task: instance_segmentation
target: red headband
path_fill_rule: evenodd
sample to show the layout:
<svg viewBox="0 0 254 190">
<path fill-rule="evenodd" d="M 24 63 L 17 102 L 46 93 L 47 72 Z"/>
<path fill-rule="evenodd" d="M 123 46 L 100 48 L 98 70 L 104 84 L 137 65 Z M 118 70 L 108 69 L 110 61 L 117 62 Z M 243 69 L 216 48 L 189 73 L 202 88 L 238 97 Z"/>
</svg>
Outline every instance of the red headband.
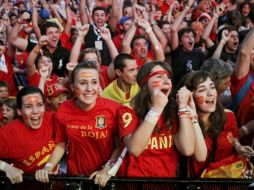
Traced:
<svg viewBox="0 0 254 190">
<path fill-rule="evenodd" d="M 159 74 L 167 74 L 168 77 L 171 76 L 171 73 L 167 72 L 169 71 L 163 70 L 159 70 L 161 71 L 156 71 L 152 73 L 151 73 L 141 81 L 141 85 L 144 85 L 145 82 L 152 77 Z"/>
</svg>

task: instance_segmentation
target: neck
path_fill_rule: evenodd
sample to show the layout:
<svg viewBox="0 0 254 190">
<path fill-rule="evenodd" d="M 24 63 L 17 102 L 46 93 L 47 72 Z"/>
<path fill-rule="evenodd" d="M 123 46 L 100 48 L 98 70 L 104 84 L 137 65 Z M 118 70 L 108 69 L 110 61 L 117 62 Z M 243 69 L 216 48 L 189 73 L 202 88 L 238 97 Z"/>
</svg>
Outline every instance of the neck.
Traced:
<svg viewBox="0 0 254 190">
<path fill-rule="evenodd" d="M 123 92 L 127 93 L 131 92 L 130 91 L 131 86 L 125 83 L 119 78 L 117 80 L 117 85 Z"/>
<path fill-rule="evenodd" d="M 52 54 L 55 52 L 56 48 L 57 47 L 51 47 L 47 46 L 48 51 Z"/>
<path fill-rule="evenodd" d="M 78 106 L 81 110 L 86 111 L 88 111 L 94 108 L 95 104 L 95 101 L 93 104 L 89 104 L 89 105 L 84 103 L 77 98 L 75 98 L 74 101 L 77 107 Z"/>
</svg>

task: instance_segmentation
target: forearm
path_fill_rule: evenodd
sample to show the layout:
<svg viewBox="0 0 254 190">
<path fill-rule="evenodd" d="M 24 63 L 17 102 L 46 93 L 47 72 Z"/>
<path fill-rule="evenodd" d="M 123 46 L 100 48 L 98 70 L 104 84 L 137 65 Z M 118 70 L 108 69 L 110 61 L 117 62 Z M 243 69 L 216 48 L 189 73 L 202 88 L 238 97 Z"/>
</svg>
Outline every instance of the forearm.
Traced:
<svg viewBox="0 0 254 190">
<path fill-rule="evenodd" d="M 153 30 L 155 35 L 160 43 L 163 50 L 165 52 L 167 47 L 168 41 L 167 37 L 166 36 L 158 25 L 154 23 L 155 24 L 151 24 Z"/>
<path fill-rule="evenodd" d="M 84 37 L 78 36 L 76 39 L 76 40 L 71 51 L 70 58 L 69 57 L 69 62 L 76 62 L 74 63 L 78 62 L 78 58 L 79 58 L 80 51 L 82 44 L 84 41 Z"/>
<path fill-rule="evenodd" d="M 131 53 L 131 42 L 135 34 L 137 27 L 135 23 L 134 22 L 125 34 L 122 40 L 122 46 L 121 53 Z"/>
<path fill-rule="evenodd" d="M 212 58 L 220 59 L 223 48 L 226 42 L 222 39 L 218 45 L 215 51 L 212 56 Z"/>
<path fill-rule="evenodd" d="M 218 15 L 216 13 L 212 18 L 211 20 L 205 29 L 205 30 L 202 37 L 203 37 L 204 40 L 207 40 L 209 37 L 215 23 L 215 21 L 216 23 L 218 19 Z"/>
<path fill-rule="evenodd" d="M 111 59 L 113 61 L 118 54 L 118 50 L 116 49 L 115 45 L 112 40 L 112 38 L 109 39 L 105 41 L 107 46 L 108 47 Z"/>
<path fill-rule="evenodd" d="M 47 163 L 49 166 L 50 164 L 51 169 L 50 167 L 49 169 L 53 170 L 57 165 L 63 156 L 65 152 L 66 144 L 65 142 L 60 142 L 62 143 L 58 143 L 54 149 Z"/>
<path fill-rule="evenodd" d="M 79 13 L 80 11 L 80 17 L 82 25 L 87 24 L 89 23 L 88 18 L 87 11 L 88 13 L 88 6 L 87 8 L 85 0 L 80 0 Z"/>
</svg>

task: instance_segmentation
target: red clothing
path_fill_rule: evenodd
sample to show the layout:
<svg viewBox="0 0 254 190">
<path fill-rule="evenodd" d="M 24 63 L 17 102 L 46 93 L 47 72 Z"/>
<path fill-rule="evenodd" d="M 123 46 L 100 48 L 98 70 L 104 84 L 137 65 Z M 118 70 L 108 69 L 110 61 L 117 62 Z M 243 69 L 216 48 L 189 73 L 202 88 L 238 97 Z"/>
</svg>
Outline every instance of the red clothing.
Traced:
<svg viewBox="0 0 254 190">
<path fill-rule="evenodd" d="M 117 48 L 120 52 L 122 44 L 123 34 L 119 33 L 121 34 L 119 34 L 113 38 L 113 42 L 116 48 L 116 50 Z"/>
<path fill-rule="evenodd" d="M 221 132 L 217 138 L 216 151 L 215 150 L 214 162 L 218 162 L 223 159 L 230 156 L 236 152 L 233 151 L 235 151 L 233 143 L 233 137 L 238 137 L 238 135 L 239 135 L 236 121 L 234 113 L 230 111 L 226 112 L 225 113 L 227 118 L 224 127 L 223 131 Z M 206 164 L 205 163 L 209 161 L 211 152 L 212 144 L 212 137 L 206 135 L 205 140 L 207 148 L 207 158 L 205 162 L 198 162 L 194 159 L 190 159 L 189 170 L 190 168 L 190 175 L 193 176 L 198 177 L 200 176 L 197 176 Z"/>
<path fill-rule="evenodd" d="M 119 107 L 119 103 L 103 98 L 97 98 L 95 107 L 88 111 L 84 111 L 77 107 L 75 103 L 75 99 L 68 100 L 61 104 L 56 114 L 57 118 L 57 126 L 56 130 L 57 142 L 68 142 L 68 149 L 69 149 L 67 161 L 67 173 L 71 175 L 91 175 L 95 170 L 100 170 L 105 163 L 110 159 L 111 155 L 115 149 L 114 140 L 117 130 L 117 115 Z"/>
<path fill-rule="evenodd" d="M 55 144 L 53 140 L 53 128 L 52 124 L 54 123 L 54 117 L 53 113 L 47 112 L 44 115 L 43 121 L 41 127 L 38 129 L 33 129 L 26 127 L 21 120 L 17 119 L 11 122 L 5 126 L 0 129 L 0 159 L 9 159 L 11 164 L 12 162 L 16 168 L 17 167 L 27 173 L 34 173 L 38 169 L 43 168 L 53 150 L 54 150 Z"/>
<path fill-rule="evenodd" d="M 101 68 L 100 75 L 100 79 L 99 77 L 101 88 L 103 89 L 111 83 L 109 82 L 113 82 L 112 81 L 109 77 L 107 72 L 108 66 L 105 66 L 101 65 L 100 68 L 101 66 L 100 70 Z"/>
<path fill-rule="evenodd" d="M 160 132 L 154 131 L 150 139 L 147 147 L 138 158 L 137 158 L 130 154 L 127 154 L 127 159 L 129 159 L 127 166 L 127 176 L 144 177 L 176 177 L 176 171 L 179 158 L 179 154 L 174 145 L 174 136 L 178 131 L 178 127 L 175 121 L 172 128 L 169 128 L 163 121 L 161 117 L 157 125 Z M 141 121 L 133 110 L 127 107 L 122 106 L 119 111 L 119 130 L 121 139 L 125 136 L 129 134 L 133 134 L 140 125 Z"/>
<path fill-rule="evenodd" d="M 5 53 L 4 52 L 5 60 L 8 71 L 7 73 L 3 71 L 0 70 L 0 80 L 3 81 L 7 82 L 9 86 L 10 90 L 10 96 L 16 96 L 17 90 L 14 80 L 14 74 L 12 64 L 13 58 L 10 57 Z"/>
<path fill-rule="evenodd" d="M 235 111 L 237 120 L 239 126 L 241 126 L 251 120 L 253 120 L 254 112 L 254 79 L 253 80 L 250 88 L 243 99 L 242 100 L 236 112 Z M 246 83 L 248 77 L 248 73 L 245 77 L 239 80 L 232 76 L 231 81 L 232 85 L 231 86 L 232 99 L 234 99 L 237 94 L 245 83 Z M 254 73 L 253 75 L 251 72 L 253 79 L 254 77 Z"/>
<path fill-rule="evenodd" d="M 32 86 L 38 87 L 39 85 L 40 79 L 41 77 L 39 73 L 37 72 L 35 72 L 34 75 L 30 76 L 32 77 L 27 77 L 29 85 Z M 54 74 L 53 73 L 50 77 L 52 78 L 46 80 L 44 87 L 44 94 L 47 94 L 47 87 L 52 84 L 55 83 L 57 83 L 59 78 L 60 77 Z"/>
<path fill-rule="evenodd" d="M 145 62 L 146 62 L 150 60 L 154 60 L 154 58 L 155 60 L 154 55 L 152 51 L 149 51 L 146 59 L 141 59 L 136 55 L 135 54 L 132 50 L 131 55 L 133 56 L 137 63 L 139 69 Z"/>
</svg>

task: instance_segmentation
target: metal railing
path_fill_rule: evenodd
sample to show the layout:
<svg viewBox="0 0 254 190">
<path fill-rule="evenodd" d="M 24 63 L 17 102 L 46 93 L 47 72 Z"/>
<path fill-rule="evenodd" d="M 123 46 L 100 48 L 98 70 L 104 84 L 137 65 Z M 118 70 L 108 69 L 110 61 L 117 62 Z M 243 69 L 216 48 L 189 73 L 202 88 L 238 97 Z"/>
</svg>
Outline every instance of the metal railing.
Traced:
<svg viewBox="0 0 254 190">
<path fill-rule="evenodd" d="M 0 190 L 99 190 L 103 189 L 108 190 L 185 190 L 183 189 L 190 190 L 254 190 L 254 188 L 249 185 L 254 182 L 254 180 L 248 179 L 189 179 L 169 178 L 126 178 L 114 177 L 110 180 L 105 188 L 101 188 L 93 184 L 93 181 L 89 180 L 88 177 L 66 176 L 50 176 L 50 183 L 40 183 L 35 180 L 34 176 L 23 176 L 23 182 L 19 184 L 12 185 L 8 179 L 4 176 L 0 176 Z"/>
</svg>

